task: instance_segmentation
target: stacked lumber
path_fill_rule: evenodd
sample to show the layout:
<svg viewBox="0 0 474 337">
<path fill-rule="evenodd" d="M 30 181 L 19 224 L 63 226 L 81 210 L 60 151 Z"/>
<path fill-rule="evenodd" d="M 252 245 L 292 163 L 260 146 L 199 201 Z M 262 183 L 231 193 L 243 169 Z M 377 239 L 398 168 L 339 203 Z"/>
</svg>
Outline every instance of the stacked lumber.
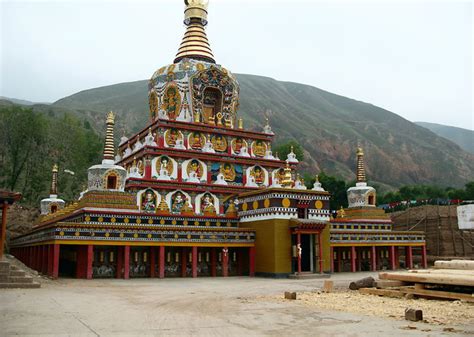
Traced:
<svg viewBox="0 0 474 337">
<path fill-rule="evenodd" d="M 422 297 L 455 300 L 461 300 L 470 302 L 474 302 L 474 261 L 460 260 L 454 260 L 450 261 L 436 261 L 434 269 L 413 270 L 394 272 L 379 272 L 379 280 L 375 284 L 375 288 L 364 288 L 358 289 L 361 293 L 392 297 L 403 297 L 412 298 L 417 296 Z"/>
</svg>

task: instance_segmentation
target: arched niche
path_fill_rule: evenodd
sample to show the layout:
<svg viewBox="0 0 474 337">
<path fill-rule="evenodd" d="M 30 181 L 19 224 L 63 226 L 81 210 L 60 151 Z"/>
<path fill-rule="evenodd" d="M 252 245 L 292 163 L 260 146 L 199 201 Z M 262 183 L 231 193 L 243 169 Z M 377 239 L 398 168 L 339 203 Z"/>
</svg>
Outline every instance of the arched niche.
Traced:
<svg viewBox="0 0 474 337">
<path fill-rule="evenodd" d="M 175 191 L 173 191 L 168 193 L 165 198 L 165 200 L 169 208 L 171 213 L 177 213 L 175 214 L 181 213 L 176 211 L 177 210 L 172 208 L 176 207 L 176 205 L 178 201 L 179 195 L 183 201 L 184 199 L 183 204 L 180 209 L 184 206 L 184 203 L 188 203 L 187 204 L 190 208 L 194 209 L 191 202 L 191 198 L 189 194 L 183 191 L 179 190 Z"/>
<path fill-rule="evenodd" d="M 184 181 L 188 181 L 190 179 L 190 175 L 191 171 L 195 171 L 197 174 L 198 179 L 202 182 L 207 182 L 207 175 L 208 169 L 206 164 L 198 159 L 188 159 L 182 163 L 182 177 Z"/>
<path fill-rule="evenodd" d="M 137 193 L 137 207 L 138 205 L 140 211 L 143 212 L 153 213 L 157 211 L 156 210 L 158 206 L 161 201 L 161 197 L 158 192 L 150 188 L 145 189 L 141 190 Z M 153 204 L 153 207 L 151 207 L 151 204 Z"/>
<path fill-rule="evenodd" d="M 246 175 L 247 181 L 249 181 L 251 176 L 254 176 L 255 180 L 255 183 L 260 186 L 268 186 L 269 182 L 269 175 L 267 170 L 261 166 L 257 165 L 249 167 L 246 171 Z"/>
<path fill-rule="evenodd" d="M 178 165 L 178 163 L 172 158 L 168 156 L 164 155 L 160 156 L 152 159 L 152 177 L 157 178 L 160 174 L 160 169 L 162 164 L 167 166 L 168 173 L 170 179 L 175 180 L 177 179 Z M 165 163 L 166 160 L 166 164 Z"/>
<path fill-rule="evenodd" d="M 216 87 L 209 86 L 205 88 L 203 92 L 202 105 L 202 122 L 208 124 L 215 124 L 216 118 L 217 113 L 221 112 L 222 114 L 223 98 L 222 91 Z"/>
<path fill-rule="evenodd" d="M 210 197 L 215 209 L 217 215 L 218 214 L 220 213 L 220 202 L 217 196 L 209 192 L 205 192 L 196 196 L 195 201 L 195 212 L 203 215 L 204 211 L 202 208 L 205 196 L 209 196 Z"/>
</svg>

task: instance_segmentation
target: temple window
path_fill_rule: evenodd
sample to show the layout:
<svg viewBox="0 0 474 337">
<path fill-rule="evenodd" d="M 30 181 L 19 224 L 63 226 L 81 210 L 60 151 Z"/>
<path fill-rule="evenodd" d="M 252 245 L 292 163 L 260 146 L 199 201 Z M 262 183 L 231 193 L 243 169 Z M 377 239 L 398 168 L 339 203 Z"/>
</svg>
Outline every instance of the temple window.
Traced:
<svg viewBox="0 0 474 337">
<path fill-rule="evenodd" d="M 212 87 L 209 87 L 204 90 L 203 97 L 203 110 L 202 115 L 204 123 L 213 124 L 215 123 L 215 117 L 218 112 L 222 112 L 222 94 L 220 90 Z"/>
<path fill-rule="evenodd" d="M 50 211 L 52 213 L 53 213 L 57 212 L 58 208 L 58 206 L 56 205 L 52 205 Z"/>
<path fill-rule="evenodd" d="M 107 178 L 107 189 L 116 189 L 117 181 L 117 176 L 115 175 L 109 175 Z"/>
<path fill-rule="evenodd" d="M 306 219 L 307 217 L 307 209 L 305 208 L 299 207 L 298 209 L 297 207 L 298 214 L 298 218 L 301 219 Z"/>
</svg>

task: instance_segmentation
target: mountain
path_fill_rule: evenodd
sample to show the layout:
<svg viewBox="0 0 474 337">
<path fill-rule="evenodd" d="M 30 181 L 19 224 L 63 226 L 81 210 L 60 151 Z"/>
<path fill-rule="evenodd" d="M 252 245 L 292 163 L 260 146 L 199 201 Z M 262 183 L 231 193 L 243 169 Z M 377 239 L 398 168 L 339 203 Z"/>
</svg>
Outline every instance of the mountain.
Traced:
<svg viewBox="0 0 474 337">
<path fill-rule="evenodd" d="M 355 179 L 355 149 L 358 142 L 363 146 L 366 154 L 367 175 L 370 181 L 382 187 L 396 187 L 407 184 L 435 184 L 447 186 L 462 186 L 468 181 L 474 180 L 474 155 L 464 151 L 456 144 L 391 112 L 373 105 L 330 93 L 312 86 L 289 82 L 278 81 L 270 78 L 252 75 L 237 75 L 241 87 L 239 116 L 244 117 L 245 127 L 255 130 L 261 130 L 266 116 L 270 117 L 270 123 L 276 135 L 276 143 L 292 139 L 297 140 L 305 149 L 305 161 L 300 166 L 301 171 L 314 174 L 322 170 L 329 174 L 348 179 Z M 51 105 L 50 108 L 68 109 L 93 120 L 93 127 L 102 132 L 105 111 L 112 110 L 118 114 L 117 124 L 120 135 L 123 128 L 127 135 L 144 128 L 148 122 L 147 81 L 135 81 L 86 90 L 59 100 Z"/>
<path fill-rule="evenodd" d="M 457 127 L 448 126 L 434 123 L 422 122 L 415 122 L 415 124 L 426 128 L 438 135 L 447 139 L 457 144 L 464 150 L 473 154 L 474 154 L 474 131 Z"/>
<path fill-rule="evenodd" d="M 25 105 L 27 106 L 37 104 L 50 104 L 48 103 L 38 103 L 26 100 L 19 99 L 6 97 L 2 96 L 0 96 L 0 100 L 9 101 L 12 103 L 20 105 Z"/>
</svg>

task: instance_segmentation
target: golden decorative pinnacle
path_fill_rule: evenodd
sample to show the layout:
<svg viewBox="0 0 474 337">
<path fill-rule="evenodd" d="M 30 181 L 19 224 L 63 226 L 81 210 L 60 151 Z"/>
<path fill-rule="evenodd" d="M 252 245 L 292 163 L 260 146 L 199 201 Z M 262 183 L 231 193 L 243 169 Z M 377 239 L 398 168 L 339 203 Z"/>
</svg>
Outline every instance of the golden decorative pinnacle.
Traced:
<svg viewBox="0 0 474 337">
<path fill-rule="evenodd" d="M 238 129 L 242 129 L 244 128 L 243 123 L 243 118 L 239 118 L 238 121 Z"/>
<path fill-rule="evenodd" d="M 111 111 L 107 113 L 106 124 L 106 137 L 104 147 L 103 159 L 106 160 L 114 160 L 115 153 L 114 140 L 114 134 L 115 114 Z"/>
<path fill-rule="evenodd" d="M 54 164 L 52 170 L 52 178 L 50 192 L 51 195 L 57 195 L 57 183 L 58 169 L 58 165 L 56 164 Z"/>
<path fill-rule="evenodd" d="M 107 124 L 114 124 L 115 120 L 115 115 L 113 111 L 111 111 L 107 113 L 106 125 Z"/>
<path fill-rule="evenodd" d="M 201 60 L 206 62 L 215 63 L 214 57 L 205 31 L 205 27 L 207 24 L 207 14 L 208 0 L 185 0 L 185 16 L 184 23 L 187 27 L 186 33 L 185 33 L 174 62 L 177 63 L 183 59 L 186 58 Z"/>
<path fill-rule="evenodd" d="M 358 146 L 357 151 L 357 165 L 356 180 L 358 183 L 361 182 L 366 182 L 365 166 L 364 161 L 364 153 L 362 147 Z"/>
</svg>

